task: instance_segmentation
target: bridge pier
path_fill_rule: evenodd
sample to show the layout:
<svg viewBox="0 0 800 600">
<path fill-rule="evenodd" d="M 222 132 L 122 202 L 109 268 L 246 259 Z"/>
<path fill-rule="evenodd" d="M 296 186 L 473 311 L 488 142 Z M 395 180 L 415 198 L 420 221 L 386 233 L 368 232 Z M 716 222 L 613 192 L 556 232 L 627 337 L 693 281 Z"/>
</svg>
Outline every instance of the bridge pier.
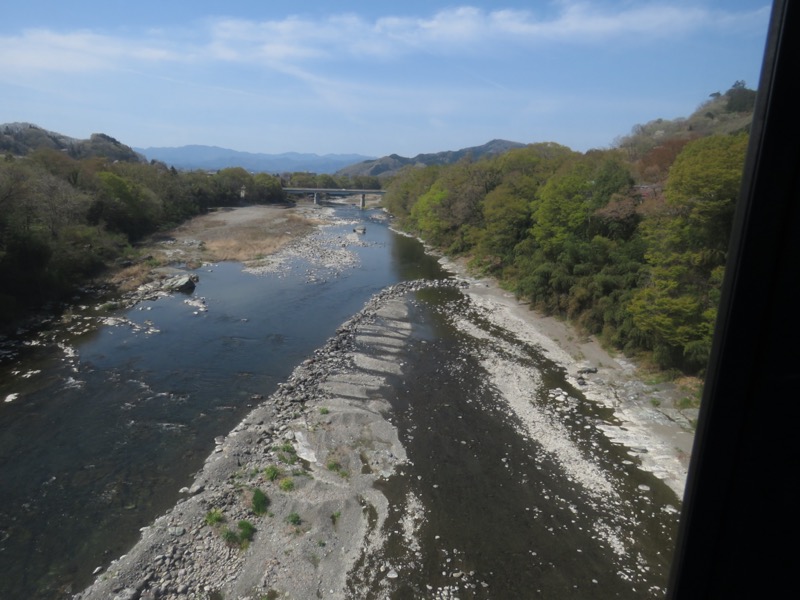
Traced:
<svg viewBox="0 0 800 600">
<path fill-rule="evenodd" d="M 360 208 L 363 209 L 365 208 L 366 204 L 366 194 L 362 193 L 360 197 Z"/>
<path fill-rule="evenodd" d="M 313 202 L 316 206 L 318 203 L 318 193 L 316 192 L 314 192 L 313 197 Z"/>
</svg>

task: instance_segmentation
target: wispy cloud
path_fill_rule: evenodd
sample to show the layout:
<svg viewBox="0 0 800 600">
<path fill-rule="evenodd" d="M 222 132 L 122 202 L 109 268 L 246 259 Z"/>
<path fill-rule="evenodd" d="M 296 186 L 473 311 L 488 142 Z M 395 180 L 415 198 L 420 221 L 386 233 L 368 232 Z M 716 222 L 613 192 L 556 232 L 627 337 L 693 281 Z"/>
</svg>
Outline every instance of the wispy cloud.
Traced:
<svg viewBox="0 0 800 600">
<path fill-rule="evenodd" d="M 77 31 L 64 33 L 43 29 L 31 29 L 14 36 L 0 36 L 0 69 L 9 72 L 26 72 L 37 71 L 70 73 L 113 69 L 132 61 L 152 63 L 171 62 L 178 60 L 185 54 L 182 50 L 176 51 L 148 40 L 133 40 L 118 38 L 86 31 Z"/>
<path fill-rule="evenodd" d="M 530 46 L 540 44 L 590 44 L 636 40 L 655 41 L 702 30 L 751 28 L 755 31 L 763 31 L 770 7 L 745 12 L 717 11 L 702 7 L 686 8 L 663 3 L 638 4 L 625 2 L 615 6 L 570 0 L 560 2 L 554 16 L 542 17 L 531 11 L 502 9 L 488 11 L 470 6 L 462 6 L 415 18 L 388 16 L 367 20 L 355 14 L 343 14 L 312 20 L 292 16 L 278 20 L 219 19 L 205 22 L 189 42 L 181 33 L 162 30 L 143 32 L 139 38 L 116 37 L 85 31 L 59 32 L 41 29 L 28 30 L 13 36 L 0 37 L 0 69 L 16 71 L 32 70 L 72 72 L 109 69 L 132 63 L 176 63 L 190 61 L 215 61 L 273 66 L 307 64 L 313 61 L 364 60 L 386 59 L 418 53 L 451 55 L 456 52 L 473 55 L 489 47 Z"/>
</svg>

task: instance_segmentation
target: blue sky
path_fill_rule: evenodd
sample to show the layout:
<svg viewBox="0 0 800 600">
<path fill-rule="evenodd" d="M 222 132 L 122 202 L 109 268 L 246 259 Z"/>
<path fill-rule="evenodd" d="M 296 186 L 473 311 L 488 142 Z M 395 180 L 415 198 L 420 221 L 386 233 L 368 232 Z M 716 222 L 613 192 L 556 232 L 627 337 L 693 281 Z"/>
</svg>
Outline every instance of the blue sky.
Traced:
<svg viewBox="0 0 800 600">
<path fill-rule="evenodd" d="M 757 87 L 771 4 L 761 0 L 645 0 L 463 1 L 296 1 L 283 3 L 241 0 L 180 2 L 167 0 L 8 1 L 0 12 L 0 122 L 27 121 L 80 139 L 101 131 L 135 147 L 207 144 L 254 152 L 356 153 L 377 156 L 395 153 L 406 156 L 479 145 L 497 137 L 527 143 L 553 140 L 579 151 L 610 146 L 636 124 L 656 119 L 688 116 L 710 93 L 727 90 L 736 79 Z"/>
</svg>

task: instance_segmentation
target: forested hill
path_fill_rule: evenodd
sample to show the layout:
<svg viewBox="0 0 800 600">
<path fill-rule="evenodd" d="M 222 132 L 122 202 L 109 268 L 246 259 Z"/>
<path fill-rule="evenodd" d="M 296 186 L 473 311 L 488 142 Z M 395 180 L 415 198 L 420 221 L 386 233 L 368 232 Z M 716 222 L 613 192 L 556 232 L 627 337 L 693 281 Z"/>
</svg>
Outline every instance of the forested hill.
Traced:
<svg viewBox="0 0 800 600">
<path fill-rule="evenodd" d="M 749 131 L 756 94 L 754 90 L 747 88 L 745 82 L 737 81 L 726 93 L 714 92 L 688 117 L 671 120 L 665 119 L 656 119 L 645 124 L 635 125 L 630 133 L 617 139 L 616 146 L 626 150 L 632 159 L 644 157 L 647 153 L 657 147 L 667 148 L 691 139 L 717 134 L 734 134 Z M 643 178 L 656 181 L 663 178 L 663 173 L 658 173 L 647 170 L 662 152 L 657 152 L 645 159 L 645 164 L 641 165 Z"/>
<path fill-rule="evenodd" d="M 405 169 L 389 184 L 384 202 L 403 227 L 450 254 L 468 256 L 474 268 L 498 278 L 504 286 L 546 313 L 562 315 L 629 354 L 646 352 L 659 367 L 697 374 L 704 369 L 708 359 L 732 221 L 742 173 L 755 92 L 738 81 L 727 93 L 716 93 L 688 119 L 660 120 L 634 127 L 630 135 L 620 138 L 613 148 L 580 153 L 554 143 L 532 144 L 488 159 Z"/>
<path fill-rule="evenodd" d="M 453 151 L 446 151 L 435 153 L 419 154 L 411 159 L 394 154 L 377 159 L 363 161 L 341 169 L 337 174 L 351 177 L 364 176 L 369 176 L 385 178 L 396 174 L 406 167 L 411 166 L 423 167 L 425 166 L 453 164 L 467 157 L 474 160 L 490 156 L 496 156 L 514 148 L 525 147 L 522 143 L 496 139 L 480 146 L 471 147 Z"/>
<path fill-rule="evenodd" d="M 131 148 L 111 137 L 100 133 L 92 134 L 88 140 L 82 140 L 66 136 L 55 132 L 49 131 L 30 123 L 7 123 L 0 125 L 0 155 L 25 156 L 37 150 L 46 149 L 62 151 L 71 157 L 77 159 L 96 157 L 101 157 L 113 160 L 140 162 L 145 162 L 145 157 L 137 153 Z"/>
</svg>

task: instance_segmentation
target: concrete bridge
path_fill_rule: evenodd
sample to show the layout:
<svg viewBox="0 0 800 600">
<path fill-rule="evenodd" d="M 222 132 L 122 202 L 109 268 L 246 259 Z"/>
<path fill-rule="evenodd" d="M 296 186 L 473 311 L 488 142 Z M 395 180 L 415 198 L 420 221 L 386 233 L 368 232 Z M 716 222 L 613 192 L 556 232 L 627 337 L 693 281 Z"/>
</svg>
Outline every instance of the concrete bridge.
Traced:
<svg viewBox="0 0 800 600">
<path fill-rule="evenodd" d="M 334 188 L 291 188 L 287 187 L 282 189 L 286 194 L 309 195 L 313 195 L 314 201 L 316 205 L 320 194 L 326 194 L 330 196 L 349 196 L 360 195 L 360 204 L 361 208 L 365 207 L 366 200 L 365 199 L 367 194 L 383 195 L 387 192 L 385 190 Z"/>
</svg>

